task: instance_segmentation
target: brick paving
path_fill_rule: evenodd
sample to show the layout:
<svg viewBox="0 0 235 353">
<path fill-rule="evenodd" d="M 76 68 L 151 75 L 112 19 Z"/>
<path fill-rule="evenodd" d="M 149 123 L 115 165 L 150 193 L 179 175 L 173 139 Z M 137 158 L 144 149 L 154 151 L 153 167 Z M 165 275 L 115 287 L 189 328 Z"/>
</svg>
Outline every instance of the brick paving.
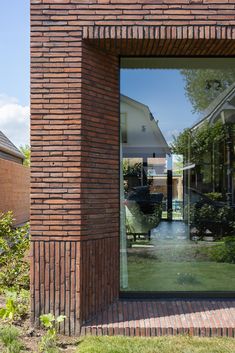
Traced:
<svg viewBox="0 0 235 353">
<path fill-rule="evenodd" d="M 109 307 L 83 326 L 82 325 L 81 335 L 115 335 L 138 336 L 156 336 L 169 335 L 186 334 L 198 336 L 222 336 L 235 337 L 235 299 L 222 300 L 207 300 L 120 300 Z"/>
</svg>

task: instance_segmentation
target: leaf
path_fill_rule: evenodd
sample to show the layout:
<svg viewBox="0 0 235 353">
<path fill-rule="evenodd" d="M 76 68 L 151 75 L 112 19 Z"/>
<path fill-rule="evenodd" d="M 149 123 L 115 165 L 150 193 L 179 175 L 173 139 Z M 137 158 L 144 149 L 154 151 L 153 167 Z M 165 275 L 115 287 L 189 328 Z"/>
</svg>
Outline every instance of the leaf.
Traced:
<svg viewBox="0 0 235 353">
<path fill-rule="evenodd" d="M 63 322 L 66 318 L 66 316 L 65 315 L 61 315 L 57 317 L 56 322 L 59 323 Z"/>
<path fill-rule="evenodd" d="M 54 328 L 50 328 L 47 333 L 50 338 L 54 338 L 56 335 L 56 329 Z"/>
<path fill-rule="evenodd" d="M 53 327 L 53 323 L 55 320 L 55 318 L 53 314 L 49 313 L 50 314 L 45 314 L 40 316 L 40 320 L 41 322 L 45 327 L 46 328 L 51 328 Z"/>
<path fill-rule="evenodd" d="M 9 313 L 12 312 L 14 313 L 16 310 L 16 308 L 15 303 L 13 299 L 9 298 L 10 299 L 7 299 L 6 305 L 6 309 Z"/>
<path fill-rule="evenodd" d="M 6 309 L 5 308 L 1 308 L 0 311 L 0 318 L 5 319 L 6 311 Z"/>
</svg>

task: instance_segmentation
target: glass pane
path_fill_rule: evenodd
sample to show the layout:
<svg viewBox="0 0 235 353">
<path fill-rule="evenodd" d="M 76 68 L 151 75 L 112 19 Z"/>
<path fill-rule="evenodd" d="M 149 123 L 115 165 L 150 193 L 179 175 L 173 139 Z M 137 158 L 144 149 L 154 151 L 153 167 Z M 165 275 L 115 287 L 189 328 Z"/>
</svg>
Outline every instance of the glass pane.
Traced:
<svg viewBox="0 0 235 353">
<path fill-rule="evenodd" d="M 210 64 L 196 65 L 195 58 L 191 69 L 189 59 L 186 67 L 167 68 L 141 69 L 121 69 L 121 82 L 120 116 L 121 124 L 121 174 L 120 178 L 121 210 L 121 291 L 161 291 L 166 292 L 189 291 L 195 292 L 220 291 L 235 291 L 235 172 L 235 66 L 227 65 L 225 60 L 217 67 L 217 62 Z"/>
</svg>

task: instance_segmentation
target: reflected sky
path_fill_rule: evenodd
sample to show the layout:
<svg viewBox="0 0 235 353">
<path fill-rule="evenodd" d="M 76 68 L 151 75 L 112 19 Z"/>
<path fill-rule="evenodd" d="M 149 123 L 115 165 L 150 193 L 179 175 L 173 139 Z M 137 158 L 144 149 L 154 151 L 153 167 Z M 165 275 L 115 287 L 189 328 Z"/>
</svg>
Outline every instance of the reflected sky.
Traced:
<svg viewBox="0 0 235 353">
<path fill-rule="evenodd" d="M 199 118 L 198 114 L 192 112 L 192 107 L 188 99 L 185 94 L 185 82 L 179 70 L 173 70 L 167 69 L 163 70 L 151 69 L 143 69 L 135 70 L 121 69 L 121 93 L 128 96 L 149 106 L 150 109 L 156 120 L 159 120 L 159 126 L 169 144 L 172 140 L 172 135 L 176 135 L 184 129 L 184 128 L 192 126 L 195 121 Z"/>
</svg>

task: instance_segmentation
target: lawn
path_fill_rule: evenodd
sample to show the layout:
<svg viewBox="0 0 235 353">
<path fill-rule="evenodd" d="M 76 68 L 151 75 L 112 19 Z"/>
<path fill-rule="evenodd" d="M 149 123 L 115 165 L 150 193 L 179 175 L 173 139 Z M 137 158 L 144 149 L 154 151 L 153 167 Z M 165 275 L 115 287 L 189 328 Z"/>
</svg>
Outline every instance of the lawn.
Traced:
<svg viewBox="0 0 235 353">
<path fill-rule="evenodd" d="M 112 337 L 92 337 L 86 338 L 79 343 L 77 353 L 235 353 L 235 339 L 219 338 L 201 338 L 184 336 L 178 336 L 176 337 L 143 338 Z"/>
<path fill-rule="evenodd" d="M 172 261 L 160 262 L 153 258 L 137 256 L 128 256 L 128 279 L 129 285 L 126 290 L 137 291 L 218 291 L 235 291 L 235 264 L 202 261 L 198 262 L 192 261 L 176 262 Z"/>
</svg>

